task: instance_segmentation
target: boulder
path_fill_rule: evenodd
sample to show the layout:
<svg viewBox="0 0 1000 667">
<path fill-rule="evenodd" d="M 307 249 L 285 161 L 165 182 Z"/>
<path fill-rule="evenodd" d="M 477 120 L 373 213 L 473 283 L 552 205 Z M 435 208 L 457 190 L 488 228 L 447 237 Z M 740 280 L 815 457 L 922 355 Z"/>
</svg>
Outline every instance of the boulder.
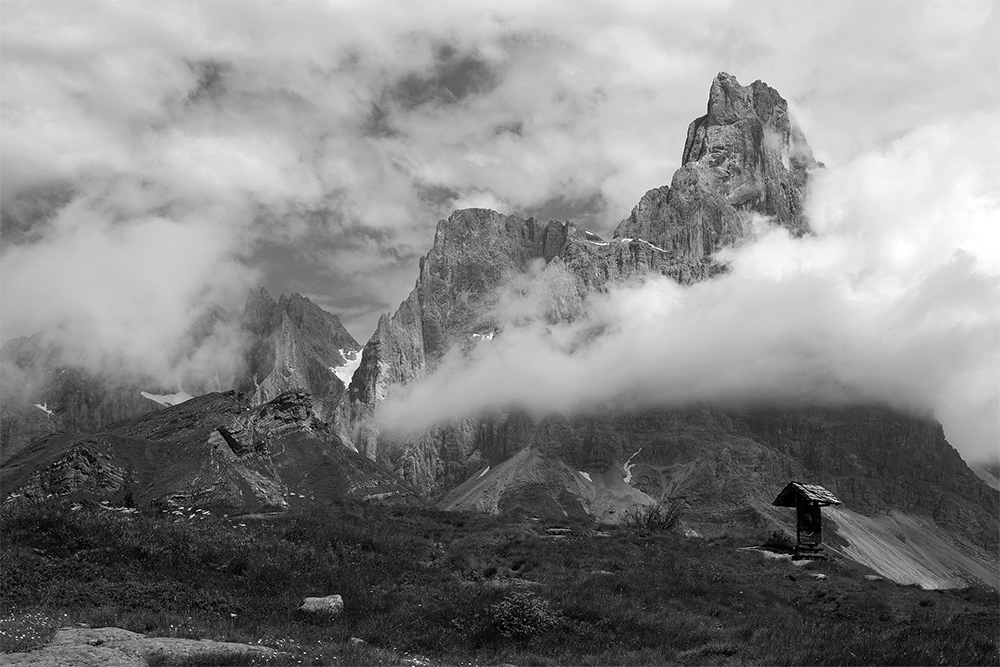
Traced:
<svg viewBox="0 0 1000 667">
<path fill-rule="evenodd" d="M 336 594 L 323 597 L 306 597 L 299 609 L 300 611 L 321 616 L 326 616 L 332 618 L 338 615 L 343 611 L 344 605 L 343 598 L 339 595 Z"/>
<path fill-rule="evenodd" d="M 7 654 L 0 658 L 0 664 L 39 667 L 144 667 L 153 661 L 169 664 L 247 664 L 272 661 L 287 655 L 268 647 L 229 642 L 162 637 L 151 637 L 117 628 L 60 628 L 47 646 L 32 652 Z"/>
</svg>

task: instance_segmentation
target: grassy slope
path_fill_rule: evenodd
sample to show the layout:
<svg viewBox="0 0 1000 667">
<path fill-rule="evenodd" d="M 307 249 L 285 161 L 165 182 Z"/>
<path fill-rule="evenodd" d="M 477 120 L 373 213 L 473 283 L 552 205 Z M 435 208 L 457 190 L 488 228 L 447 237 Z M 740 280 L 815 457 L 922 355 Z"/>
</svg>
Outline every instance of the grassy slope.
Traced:
<svg viewBox="0 0 1000 667">
<path fill-rule="evenodd" d="M 179 521 L 55 503 L 3 509 L 0 560 L 0 634 L 8 651 L 14 647 L 4 626 L 10 618 L 63 618 L 96 626 L 113 625 L 149 634 L 257 642 L 290 651 L 290 664 L 409 663 L 407 655 L 419 654 L 443 663 L 595 664 L 999 664 L 997 629 L 1000 618 L 995 590 L 930 591 L 865 578 L 866 571 L 844 560 L 797 566 L 738 548 L 754 542 L 749 536 L 698 540 L 615 527 L 599 532 L 580 526 L 570 538 L 547 537 L 542 525 L 528 521 L 375 506 L 344 505 L 306 510 L 267 520 L 212 518 Z M 301 597 L 333 593 L 344 595 L 345 612 L 332 622 L 317 622 L 296 613 Z M 352 646 L 350 637 L 364 638 L 366 645 Z"/>
</svg>

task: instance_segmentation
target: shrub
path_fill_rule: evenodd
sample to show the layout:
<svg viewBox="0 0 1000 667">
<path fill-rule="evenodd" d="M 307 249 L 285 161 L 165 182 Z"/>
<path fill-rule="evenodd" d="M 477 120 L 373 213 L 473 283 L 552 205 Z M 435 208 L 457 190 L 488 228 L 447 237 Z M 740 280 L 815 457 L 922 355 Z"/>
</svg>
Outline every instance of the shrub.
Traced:
<svg viewBox="0 0 1000 667">
<path fill-rule="evenodd" d="M 548 631 L 556 627 L 560 622 L 561 618 L 559 614 L 551 609 L 549 602 L 527 591 L 517 591 L 509 594 L 489 608 L 489 618 L 499 633 L 505 637 L 519 639 L 525 639 Z"/>
<path fill-rule="evenodd" d="M 625 511 L 621 524 L 631 528 L 647 530 L 659 530 L 668 531 L 673 529 L 679 521 L 681 513 L 678 505 L 660 502 L 649 505 L 633 505 Z"/>
</svg>

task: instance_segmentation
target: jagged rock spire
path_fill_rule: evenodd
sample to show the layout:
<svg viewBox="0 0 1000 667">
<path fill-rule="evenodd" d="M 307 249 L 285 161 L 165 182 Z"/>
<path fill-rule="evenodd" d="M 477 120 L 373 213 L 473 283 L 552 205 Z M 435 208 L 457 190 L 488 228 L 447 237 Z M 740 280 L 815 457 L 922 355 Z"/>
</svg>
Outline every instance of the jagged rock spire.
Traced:
<svg viewBox="0 0 1000 667">
<path fill-rule="evenodd" d="M 720 73 L 712 83 L 706 114 L 690 123 L 682 156 L 682 166 L 674 175 L 670 186 L 649 191 L 630 215 L 616 229 L 615 236 L 643 238 L 694 262 L 726 246 L 737 244 L 752 232 L 754 215 L 761 216 L 797 235 L 808 233 L 809 227 L 803 213 L 807 174 L 818 165 L 802 133 L 789 114 L 787 102 L 771 87 L 759 80 L 744 88 L 732 75 Z"/>
</svg>

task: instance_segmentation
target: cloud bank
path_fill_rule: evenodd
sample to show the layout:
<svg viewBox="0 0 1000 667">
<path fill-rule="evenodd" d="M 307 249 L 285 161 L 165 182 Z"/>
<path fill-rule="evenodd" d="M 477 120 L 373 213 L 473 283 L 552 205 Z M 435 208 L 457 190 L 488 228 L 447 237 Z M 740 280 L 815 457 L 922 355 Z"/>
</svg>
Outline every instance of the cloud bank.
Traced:
<svg viewBox="0 0 1000 667">
<path fill-rule="evenodd" d="M 501 298 L 508 321 L 501 335 L 478 345 L 467 357 L 452 352 L 434 375 L 390 395 L 379 411 L 386 428 L 421 430 L 443 420 L 511 406 L 534 412 L 586 413 L 610 409 L 678 406 L 699 402 L 728 406 L 841 404 L 878 401 L 921 413 L 933 408 L 951 443 L 970 459 L 996 455 L 1000 425 L 1000 199 L 995 185 L 1000 163 L 994 147 L 1000 139 L 995 116 L 975 115 L 953 124 L 929 126 L 897 140 L 884 152 L 863 155 L 845 166 L 815 173 L 807 207 L 816 235 L 794 240 L 781 228 L 770 228 L 749 244 L 719 253 L 732 271 L 716 279 L 686 287 L 662 277 L 587 298 L 586 315 L 569 324 L 545 323 L 545 290 L 517 290 L 525 299 L 517 305 Z"/>
</svg>

